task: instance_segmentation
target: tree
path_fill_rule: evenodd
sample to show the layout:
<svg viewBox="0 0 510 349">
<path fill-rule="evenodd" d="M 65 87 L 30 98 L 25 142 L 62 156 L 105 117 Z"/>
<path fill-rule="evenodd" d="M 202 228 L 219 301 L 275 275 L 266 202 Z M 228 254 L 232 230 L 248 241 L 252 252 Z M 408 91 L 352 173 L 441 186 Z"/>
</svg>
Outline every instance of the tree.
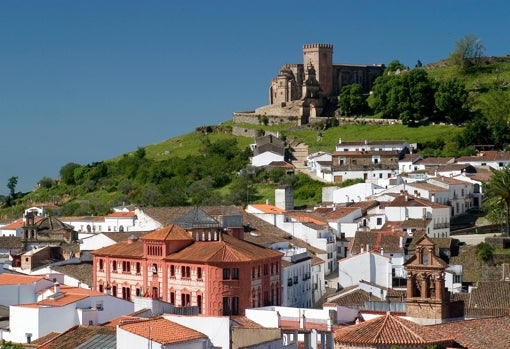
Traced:
<svg viewBox="0 0 510 349">
<path fill-rule="evenodd" d="M 501 202 L 504 203 L 506 212 L 506 229 L 503 234 L 505 236 L 509 236 L 510 228 L 510 165 L 506 165 L 503 169 L 494 171 L 494 172 L 489 182 L 484 184 L 483 187 L 485 200 L 490 200 L 494 206 Z"/>
<path fill-rule="evenodd" d="M 23 349 L 24 347 L 22 344 L 14 343 L 10 341 L 8 341 L 2 340 L 1 344 L 0 349 Z"/>
<path fill-rule="evenodd" d="M 70 185 L 72 185 L 76 184 L 74 180 L 74 173 L 75 169 L 81 167 L 79 164 L 70 162 L 63 166 L 60 170 L 60 177 L 63 183 Z"/>
<path fill-rule="evenodd" d="M 454 78 L 446 80 L 440 82 L 434 96 L 436 108 L 442 115 L 441 119 L 451 123 L 458 124 L 467 121 L 468 115 L 467 100 L 468 102 L 468 93 L 463 82 Z"/>
<path fill-rule="evenodd" d="M 506 210 L 504 202 L 500 201 L 490 200 L 484 200 L 482 204 L 482 208 L 486 213 L 485 218 L 490 222 L 494 224 L 500 225 L 502 232 L 504 226 L 506 222 Z"/>
<path fill-rule="evenodd" d="M 341 92 L 338 98 L 338 103 L 343 115 L 348 116 L 361 116 L 368 111 L 368 104 L 365 97 L 364 97 L 361 85 L 357 84 L 352 84 L 343 87 Z"/>
<path fill-rule="evenodd" d="M 17 176 L 13 176 L 8 179 L 7 188 L 9 189 L 10 195 L 11 200 L 14 200 L 16 196 L 16 191 L 15 193 L 16 186 L 18 182 L 18 178 Z"/>
<path fill-rule="evenodd" d="M 51 178 L 46 176 L 42 178 L 41 178 L 38 183 L 39 187 L 48 189 L 52 187 L 55 183 L 55 181 Z"/>
<path fill-rule="evenodd" d="M 477 38 L 474 34 L 469 34 L 462 39 L 456 42 L 456 47 L 454 51 L 450 54 L 450 61 L 459 68 L 464 71 L 470 67 L 479 65 L 480 59 L 484 54 L 485 48 L 482 43 L 481 39 Z"/>
<path fill-rule="evenodd" d="M 477 245 L 476 244 L 475 252 L 476 256 L 479 261 L 485 261 L 489 260 L 492 256 L 493 254 L 493 250 L 494 250 L 491 245 L 485 242 L 482 242 Z"/>
</svg>

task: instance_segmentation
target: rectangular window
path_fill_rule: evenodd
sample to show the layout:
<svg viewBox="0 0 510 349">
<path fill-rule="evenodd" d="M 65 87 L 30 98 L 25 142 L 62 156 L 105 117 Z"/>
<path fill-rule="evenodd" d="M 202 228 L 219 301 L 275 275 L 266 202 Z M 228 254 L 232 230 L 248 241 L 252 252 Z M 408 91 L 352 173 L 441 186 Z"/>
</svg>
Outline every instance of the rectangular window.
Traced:
<svg viewBox="0 0 510 349">
<path fill-rule="evenodd" d="M 230 301 L 229 297 L 223 297 L 223 314 L 221 315 L 226 316 L 231 315 L 230 310 Z"/>
<path fill-rule="evenodd" d="M 229 280 L 230 278 L 230 268 L 223 268 L 223 280 Z"/>
<path fill-rule="evenodd" d="M 232 297 L 232 315 L 239 315 L 239 297 Z"/>
<path fill-rule="evenodd" d="M 197 279 L 200 279 L 198 280 L 202 279 L 202 269 L 203 268 L 199 267 L 197 269 Z"/>
<path fill-rule="evenodd" d="M 232 279 L 238 280 L 239 278 L 239 268 L 232 268 Z"/>
</svg>

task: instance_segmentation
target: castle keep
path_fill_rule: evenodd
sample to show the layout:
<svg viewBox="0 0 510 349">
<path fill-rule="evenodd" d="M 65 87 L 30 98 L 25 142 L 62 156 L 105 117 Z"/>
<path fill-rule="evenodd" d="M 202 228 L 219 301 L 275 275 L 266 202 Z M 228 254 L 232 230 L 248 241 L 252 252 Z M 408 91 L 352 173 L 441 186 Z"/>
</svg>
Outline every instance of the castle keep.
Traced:
<svg viewBox="0 0 510 349">
<path fill-rule="evenodd" d="M 382 74 L 385 68 L 384 64 L 365 65 L 343 64 L 333 64 L 333 45 L 327 44 L 308 44 L 303 46 L 303 64 L 284 64 L 276 77 L 272 79 L 269 89 L 269 105 L 257 108 L 254 113 L 259 116 L 288 117 L 297 117 L 300 124 L 309 123 L 311 118 L 323 116 L 330 116 L 336 107 L 338 96 L 343 86 L 356 83 L 361 85 L 365 94 L 369 93 L 376 78 Z"/>
</svg>

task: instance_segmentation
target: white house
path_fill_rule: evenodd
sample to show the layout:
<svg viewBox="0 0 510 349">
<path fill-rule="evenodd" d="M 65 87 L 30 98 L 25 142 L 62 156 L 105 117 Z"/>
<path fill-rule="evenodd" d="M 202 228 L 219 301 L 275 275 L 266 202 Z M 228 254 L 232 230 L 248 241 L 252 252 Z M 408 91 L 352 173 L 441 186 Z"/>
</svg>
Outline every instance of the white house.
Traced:
<svg viewBox="0 0 510 349">
<path fill-rule="evenodd" d="M 450 207 L 446 205 L 441 204 L 422 198 L 403 193 L 397 197 L 385 207 L 385 214 L 388 221 L 407 223 L 410 227 L 419 225 L 421 229 L 424 229 L 429 237 L 448 237 L 450 233 L 449 224 L 450 226 Z M 408 231 L 409 235 L 412 235 L 412 231 Z"/>
<path fill-rule="evenodd" d="M 45 275 L 33 276 L 19 274 L 3 273 L 0 276 L 0 305 L 4 306 L 8 306 L 16 304 L 32 303 L 37 300 L 37 293 L 54 285 L 53 281 L 46 277 Z"/>
<path fill-rule="evenodd" d="M 457 216 L 463 214 L 465 214 L 467 210 L 473 208 L 474 205 L 473 200 L 474 185 L 470 182 L 462 181 L 452 177 L 438 176 L 439 177 L 429 178 L 426 182 L 448 189 L 449 193 L 448 203 L 451 208 L 451 216 Z"/>
<path fill-rule="evenodd" d="M 399 173 L 408 173 L 413 172 L 418 170 L 418 167 L 417 162 L 418 162 L 423 159 L 422 155 L 421 155 L 417 153 L 412 153 L 410 154 L 405 154 L 402 159 L 398 160 Z"/>
<path fill-rule="evenodd" d="M 276 153 L 271 151 L 267 151 L 265 152 L 260 154 L 252 157 L 251 162 L 252 166 L 257 167 L 261 167 L 266 166 L 273 162 L 281 162 L 285 160 L 283 154 Z"/>
<path fill-rule="evenodd" d="M 308 308 L 313 307 L 312 292 L 311 258 L 306 248 L 291 247 L 288 243 L 283 242 L 274 245 L 270 248 L 278 250 L 284 254 L 282 258 L 282 267 L 281 271 L 282 289 L 281 302 L 282 306 L 297 307 L 304 307 Z"/>
<path fill-rule="evenodd" d="M 370 197 L 386 189 L 374 183 L 357 183 L 349 186 L 336 189 L 333 193 L 333 204 L 347 204 L 352 202 L 356 202 L 365 201 Z"/>
<path fill-rule="evenodd" d="M 33 303 L 10 305 L 10 331 L 2 334 L 3 339 L 21 343 L 28 341 L 28 336 L 32 341 L 51 332 L 63 332 L 76 325 L 92 325 L 103 324 L 117 317 L 128 314 L 133 312 L 134 307 L 133 303 L 128 301 L 98 292 L 77 287 L 72 287 L 61 285 L 57 282 L 54 286 L 39 293 L 37 302 Z"/>
<path fill-rule="evenodd" d="M 371 141 L 367 140 L 361 141 L 345 141 L 339 138 L 338 142 L 335 148 L 336 151 L 394 151 L 405 152 L 408 150 L 412 150 L 408 142 L 401 140 L 381 140 Z"/>
<path fill-rule="evenodd" d="M 390 258 L 387 257 L 378 253 L 368 252 L 364 252 L 338 261 L 338 281 L 341 287 L 345 288 L 352 286 L 357 286 L 361 280 L 388 288 L 392 288 L 392 264 Z"/>
<path fill-rule="evenodd" d="M 481 151 L 475 156 L 466 156 L 457 158 L 456 162 L 460 164 L 470 164 L 474 166 L 488 166 L 492 168 L 497 170 L 501 169 L 510 163 L 510 152 L 506 151 Z"/>
</svg>

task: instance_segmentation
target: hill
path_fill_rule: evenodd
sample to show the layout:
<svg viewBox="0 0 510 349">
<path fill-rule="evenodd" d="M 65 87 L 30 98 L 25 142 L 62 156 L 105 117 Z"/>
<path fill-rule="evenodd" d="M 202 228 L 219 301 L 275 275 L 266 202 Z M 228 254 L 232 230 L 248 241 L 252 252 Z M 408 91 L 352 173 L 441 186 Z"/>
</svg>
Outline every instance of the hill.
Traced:
<svg viewBox="0 0 510 349">
<path fill-rule="evenodd" d="M 264 123 L 254 124 L 235 124 L 230 120 L 216 126 L 202 126 L 192 132 L 141 148 L 115 158 L 90 164 L 67 164 L 60 169 L 60 179 L 43 178 L 39 183 L 39 188 L 29 193 L 16 193 L 15 197 L 9 198 L 0 212 L 3 218 L 18 217 L 27 206 L 56 204 L 55 213 L 66 215 L 99 215 L 108 213 L 111 208 L 125 203 L 153 206 L 216 204 L 232 204 L 243 205 L 249 202 L 273 201 L 274 187 L 281 185 L 293 185 L 296 206 L 306 207 L 320 201 L 321 189 L 326 184 L 314 181 L 304 174 L 289 176 L 280 169 L 257 171 L 248 166 L 250 154 L 249 145 L 254 142 L 253 137 L 234 136 L 231 131 L 235 126 L 252 130 L 252 134 L 279 133 L 290 144 L 306 143 L 310 152 L 320 151 L 332 152 L 339 140 L 403 140 L 416 144 L 419 151 L 426 156 L 454 156 L 472 152 L 481 132 L 506 142 L 502 135 L 509 134 L 504 129 L 482 128 L 493 122 L 496 115 L 506 123 L 509 113 L 507 83 L 510 79 L 510 63 L 506 57 L 484 60 L 482 65 L 462 71 L 445 63 L 426 66 L 428 77 L 437 82 L 455 78 L 463 81 L 470 94 L 470 109 L 482 124 L 470 125 L 471 119 L 463 126 L 430 123 L 412 127 L 396 123 L 375 124 L 366 118 L 349 119 L 343 118 L 327 118 L 317 123 L 299 126 L 292 122 L 270 125 Z"/>
</svg>

